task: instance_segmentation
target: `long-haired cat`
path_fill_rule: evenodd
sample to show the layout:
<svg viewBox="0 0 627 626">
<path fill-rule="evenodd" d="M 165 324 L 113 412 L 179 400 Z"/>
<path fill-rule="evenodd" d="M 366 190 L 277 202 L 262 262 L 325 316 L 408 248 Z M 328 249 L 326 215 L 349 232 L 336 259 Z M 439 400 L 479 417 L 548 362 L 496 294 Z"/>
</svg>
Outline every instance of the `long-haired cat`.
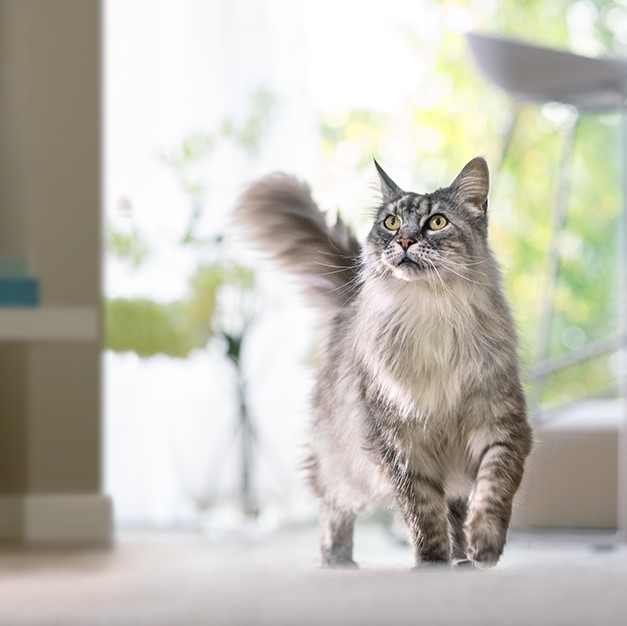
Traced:
<svg viewBox="0 0 627 626">
<path fill-rule="evenodd" d="M 310 483 L 320 500 L 322 565 L 333 567 L 353 567 L 353 532 L 356 516 L 374 507 L 397 502 L 408 527 L 416 564 L 471 562 L 478 566 L 495 565 L 503 551 L 515 493 L 533 442 L 519 372 L 515 329 L 500 287 L 499 272 L 487 242 L 488 167 L 482 157 L 470 160 L 450 186 L 425 194 L 402 191 L 375 161 L 384 197 L 363 248 L 341 220 L 331 227 L 312 199 L 308 185 L 288 175 L 273 174 L 250 186 L 235 209 L 259 245 L 289 271 L 299 275 L 308 293 L 333 313 L 324 360 L 315 386 L 308 470 Z"/>
</svg>

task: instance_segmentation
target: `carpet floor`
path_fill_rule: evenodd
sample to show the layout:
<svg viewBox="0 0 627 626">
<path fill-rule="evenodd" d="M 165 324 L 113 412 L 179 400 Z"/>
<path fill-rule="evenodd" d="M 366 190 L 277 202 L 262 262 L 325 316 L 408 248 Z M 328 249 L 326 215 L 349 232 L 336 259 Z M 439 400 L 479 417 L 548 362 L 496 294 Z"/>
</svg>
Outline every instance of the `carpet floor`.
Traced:
<svg viewBox="0 0 627 626">
<path fill-rule="evenodd" d="M 411 561 L 406 547 L 392 541 L 378 525 L 357 529 L 356 556 L 362 567 L 357 571 L 326 571 L 317 565 L 317 532 L 313 529 L 285 530 L 268 534 L 238 534 L 219 541 L 196 534 L 121 533 L 111 550 L 29 550 L 3 549 L 0 553 L 0 626 L 144 626 L 192 626 L 204 624 L 219 626 L 397 625 L 414 624 L 443 625 L 627 625 L 627 546 L 599 550 L 586 543 L 558 540 L 545 541 L 514 535 L 499 566 L 487 572 L 441 569 L 410 571 Z"/>
</svg>

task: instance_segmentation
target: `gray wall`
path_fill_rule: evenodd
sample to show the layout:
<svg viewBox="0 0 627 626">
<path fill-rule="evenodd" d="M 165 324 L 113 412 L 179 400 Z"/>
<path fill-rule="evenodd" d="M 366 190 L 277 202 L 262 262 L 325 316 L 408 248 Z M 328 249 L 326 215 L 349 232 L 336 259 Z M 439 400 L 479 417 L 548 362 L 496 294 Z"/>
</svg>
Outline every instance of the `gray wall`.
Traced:
<svg viewBox="0 0 627 626">
<path fill-rule="evenodd" d="M 101 100 L 101 8 L 98 0 L 0 0 L 0 254 L 27 254 L 41 285 L 42 306 L 86 306 L 100 309 L 101 211 L 101 140 L 100 136 Z M 98 493 L 101 480 L 100 340 L 78 343 L 0 343 L 0 495 L 13 494 Z"/>
</svg>

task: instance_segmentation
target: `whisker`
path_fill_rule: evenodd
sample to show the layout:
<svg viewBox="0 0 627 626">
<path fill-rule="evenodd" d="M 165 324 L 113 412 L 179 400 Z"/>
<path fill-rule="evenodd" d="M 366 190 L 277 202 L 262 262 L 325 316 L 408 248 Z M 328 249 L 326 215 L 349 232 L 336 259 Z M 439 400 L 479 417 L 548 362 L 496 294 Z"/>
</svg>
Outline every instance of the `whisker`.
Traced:
<svg viewBox="0 0 627 626">
<path fill-rule="evenodd" d="M 316 265 L 320 265 L 320 266 L 329 268 L 334 269 L 347 270 L 354 269 L 352 266 L 348 265 L 336 265 L 326 264 L 319 261 L 313 260 L 312 263 Z"/>
<path fill-rule="evenodd" d="M 332 289 L 328 290 L 324 292 L 325 294 L 336 293 L 343 295 L 348 292 L 352 290 L 358 289 L 361 283 L 361 276 L 357 275 L 349 281 Z"/>
<path fill-rule="evenodd" d="M 448 258 L 439 256 L 435 259 L 440 263 L 447 269 L 454 273 L 451 267 L 455 267 L 461 270 L 469 269 L 469 266 L 461 263 L 458 263 Z M 484 277 L 487 276 L 485 272 L 474 270 L 474 274 Z M 473 280 L 464 275 L 463 277 L 470 281 Z M 461 273 L 457 275 L 462 276 Z M 482 284 L 481 282 L 476 284 Z"/>
<path fill-rule="evenodd" d="M 432 296 L 435 302 L 437 296 L 434 283 L 435 279 L 435 278 L 430 271 L 427 275 L 427 282 Z M 440 313 L 440 317 L 441 319 L 443 315 L 441 311 L 437 311 Z M 435 266 L 432 265 L 434 270 L 435 270 Z"/>
<path fill-rule="evenodd" d="M 445 282 L 442 277 L 435 264 L 430 258 L 429 261 L 442 286 L 445 291 L 447 291 L 450 296 L 457 305 L 461 308 L 463 308 L 463 306 L 459 299 L 455 295 L 450 288 Z"/>
<path fill-rule="evenodd" d="M 339 248 L 337 244 L 330 238 L 332 237 L 327 236 L 327 239 L 330 245 L 341 255 L 342 255 L 347 251 L 344 249 Z"/>
<path fill-rule="evenodd" d="M 326 276 L 331 275 L 338 274 L 351 271 L 351 268 L 345 267 L 347 268 L 341 268 L 325 272 L 319 273 L 319 276 Z"/>
<path fill-rule="evenodd" d="M 470 283 L 476 284 L 482 286 L 490 286 L 490 283 L 486 283 L 473 280 L 456 271 L 446 264 L 445 259 L 438 259 L 442 264 L 444 268 L 448 271 L 465 280 Z"/>
<path fill-rule="evenodd" d="M 322 250 L 317 250 L 317 253 L 333 257 L 334 258 L 340 258 L 353 261 L 356 257 L 356 255 L 351 255 L 341 254 L 339 251 L 334 253 L 335 252 L 330 252 Z"/>
<path fill-rule="evenodd" d="M 479 262 L 486 262 L 490 260 L 490 258 L 484 255 L 480 255 L 466 254 L 456 251 L 454 253 L 456 257 L 463 259 L 475 260 L 479 260 Z M 439 253 L 446 256 L 446 251 L 440 251 Z"/>
<path fill-rule="evenodd" d="M 453 259 L 440 253 L 439 256 L 440 258 L 445 259 L 449 262 L 462 267 L 469 267 L 473 266 L 480 265 L 489 261 L 489 259 L 484 259 L 480 261 L 468 262 L 460 262 Z"/>
</svg>

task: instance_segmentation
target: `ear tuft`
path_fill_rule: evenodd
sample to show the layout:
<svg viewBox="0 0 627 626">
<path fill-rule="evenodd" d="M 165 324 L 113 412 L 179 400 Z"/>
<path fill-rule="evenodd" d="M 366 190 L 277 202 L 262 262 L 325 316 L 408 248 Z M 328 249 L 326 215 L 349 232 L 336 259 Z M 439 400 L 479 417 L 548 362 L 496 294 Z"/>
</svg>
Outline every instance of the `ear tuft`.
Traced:
<svg viewBox="0 0 627 626">
<path fill-rule="evenodd" d="M 481 157 L 477 157 L 468 162 L 450 186 L 461 200 L 463 200 L 485 210 L 487 207 L 487 200 L 489 189 L 489 171 L 486 161 Z"/>
<path fill-rule="evenodd" d="M 378 163 L 373 156 L 373 160 L 379 176 L 381 191 L 384 201 L 389 201 L 405 192 L 393 181 Z"/>
</svg>

